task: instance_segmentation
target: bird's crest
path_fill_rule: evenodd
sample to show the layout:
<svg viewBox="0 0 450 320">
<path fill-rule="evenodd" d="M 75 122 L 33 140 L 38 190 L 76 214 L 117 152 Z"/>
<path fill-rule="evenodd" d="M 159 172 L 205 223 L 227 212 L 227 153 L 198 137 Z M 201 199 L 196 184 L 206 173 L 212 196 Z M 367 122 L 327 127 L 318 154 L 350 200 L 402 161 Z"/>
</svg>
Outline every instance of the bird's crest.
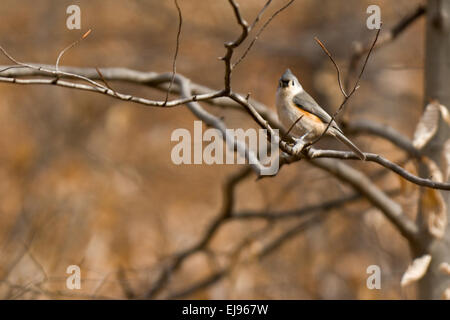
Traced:
<svg viewBox="0 0 450 320">
<path fill-rule="evenodd" d="M 296 78 L 289 68 L 283 73 L 283 74 L 281 78 L 281 80 L 286 81 L 292 80 L 296 79 Z"/>
</svg>

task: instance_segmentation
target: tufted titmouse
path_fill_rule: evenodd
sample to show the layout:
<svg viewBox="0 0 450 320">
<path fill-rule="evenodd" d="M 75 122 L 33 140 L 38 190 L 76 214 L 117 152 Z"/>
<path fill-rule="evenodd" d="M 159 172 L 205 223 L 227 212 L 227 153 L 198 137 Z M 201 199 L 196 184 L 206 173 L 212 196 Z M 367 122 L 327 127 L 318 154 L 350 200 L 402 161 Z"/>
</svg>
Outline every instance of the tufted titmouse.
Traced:
<svg viewBox="0 0 450 320">
<path fill-rule="evenodd" d="M 328 124 L 332 119 L 330 115 L 323 109 L 316 102 L 302 87 L 298 80 L 288 68 L 280 78 L 276 96 L 276 104 L 279 119 L 287 131 L 297 120 L 297 122 L 290 132 L 294 136 L 295 144 L 292 151 L 297 155 L 301 152 L 305 145 L 314 141 L 321 136 Z M 364 154 L 345 136 L 334 120 L 329 127 L 326 133 L 328 135 L 334 136 L 354 151 L 361 160 L 365 160 Z"/>
</svg>

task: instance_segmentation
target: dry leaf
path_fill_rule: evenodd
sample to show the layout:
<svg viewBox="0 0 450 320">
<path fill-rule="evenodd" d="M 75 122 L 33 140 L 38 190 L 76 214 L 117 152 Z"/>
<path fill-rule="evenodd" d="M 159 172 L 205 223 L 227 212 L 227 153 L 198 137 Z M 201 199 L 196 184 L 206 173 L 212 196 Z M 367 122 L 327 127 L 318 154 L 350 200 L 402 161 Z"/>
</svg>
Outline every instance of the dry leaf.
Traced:
<svg viewBox="0 0 450 320">
<path fill-rule="evenodd" d="M 423 114 L 415 130 L 413 142 L 413 146 L 418 149 L 422 149 L 432 138 L 436 133 L 438 128 L 439 122 L 440 105 L 436 102 L 432 102 L 427 105 Z"/>
<path fill-rule="evenodd" d="M 417 185 L 411 183 L 407 180 L 400 176 L 397 176 L 400 186 L 401 195 L 406 198 L 406 197 L 410 198 L 417 189 Z M 407 171 L 414 174 L 416 173 L 416 167 L 412 161 L 408 161 L 401 167 Z"/>
<path fill-rule="evenodd" d="M 450 288 L 447 288 L 444 292 L 442 298 L 444 300 L 450 300 Z"/>
<path fill-rule="evenodd" d="M 444 120 L 447 124 L 450 124 L 450 115 L 448 109 L 444 106 L 440 104 L 439 105 L 440 111 L 442 116 Z"/>
<path fill-rule="evenodd" d="M 447 222 L 447 214 L 446 205 L 441 192 L 435 189 L 427 188 L 424 192 L 421 198 L 422 204 L 422 208 L 424 215 L 425 219 L 427 223 L 429 233 L 435 237 L 441 239 L 444 235 Z"/>
<path fill-rule="evenodd" d="M 447 214 L 446 205 L 441 192 L 435 189 L 426 188 L 421 198 L 422 210 L 424 214 L 425 220 L 427 224 L 429 233 L 435 237 L 441 239 L 444 235 L 447 222 Z"/>
<path fill-rule="evenodd" d="M 443 182 L 443 175 L 440 169 L 436 163 L 434 161 L 427 157 L 423 157 L 422 162 L 427 166 L 431 180 L 437 182 Z"/>
<path fill-rule="evenodd" d="M 404 274 L 401 280 L 401 286 L 403 287 L 408 285 L 419 280 L 420 279 L 425 275 L 428 269 L 429 265 L 431 261 L 431 255 L 427 254 L 413 260 L 412 264 L 410 265 Z"/>
<path fill-rule="evenodd" d="M 450 139 L 448 139 L 444 144 L 442 152 L 443 163 L 445 167 L 445 181 L 449 181 L 448 180 L 450 176 Z"/>
<path fill-rule="evenodd" d="M 440 191 L 435 189 L 427 188 L 424 192 L 421 197 L 422 210 L 427 224 L 429 233 L 437 238 L 442 238 L 445 232 L 447 221 L 447 213 L 446 204 Z M 438 182 L 443 182 L 443 175 L 436 163 L 428 158 L 424 157 L 423 160 L 424 164 L 428 167 L 429 172 L 431 176 L 431 180 Z"/>
<path fill-rule="evenodd" d="M 439 271 L 443 273 L 443 274 L 450 275 L 450 264 L 446 262 L 442 262 L 439 266 Z"/>
</svg>

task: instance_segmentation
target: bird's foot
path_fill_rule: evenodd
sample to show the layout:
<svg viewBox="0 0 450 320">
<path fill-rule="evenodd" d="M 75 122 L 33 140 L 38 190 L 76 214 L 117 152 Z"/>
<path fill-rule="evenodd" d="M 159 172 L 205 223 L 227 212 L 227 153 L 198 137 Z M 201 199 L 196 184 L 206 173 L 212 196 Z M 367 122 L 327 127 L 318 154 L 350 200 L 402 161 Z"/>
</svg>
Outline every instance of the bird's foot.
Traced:
<svg viewBox="0 0 450 320">
<path fill-rule="evenodd" d="M 295 139 L 296 142 L 295 143 L 292 149 L 292 153 L 297 156 L 299 156 L 304 148 L 306 144 L 306 142 L 302 139 Z"/>
</svg>

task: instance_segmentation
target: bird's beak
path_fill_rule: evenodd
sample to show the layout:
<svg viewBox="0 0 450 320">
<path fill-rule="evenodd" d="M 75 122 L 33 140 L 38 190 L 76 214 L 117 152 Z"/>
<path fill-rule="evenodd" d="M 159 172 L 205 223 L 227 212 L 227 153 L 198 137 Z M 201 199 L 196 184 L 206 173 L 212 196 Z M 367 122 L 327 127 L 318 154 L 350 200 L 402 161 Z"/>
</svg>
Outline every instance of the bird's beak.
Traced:
<svg viewBox="0 0 450 320">
<path fill-rule="evenodd" d="M 289 86 L 289 82 L 291 81 L 287 80 L 280 80 L 280 86 L 284 88 L 288 87 Z"/>
</svg>

